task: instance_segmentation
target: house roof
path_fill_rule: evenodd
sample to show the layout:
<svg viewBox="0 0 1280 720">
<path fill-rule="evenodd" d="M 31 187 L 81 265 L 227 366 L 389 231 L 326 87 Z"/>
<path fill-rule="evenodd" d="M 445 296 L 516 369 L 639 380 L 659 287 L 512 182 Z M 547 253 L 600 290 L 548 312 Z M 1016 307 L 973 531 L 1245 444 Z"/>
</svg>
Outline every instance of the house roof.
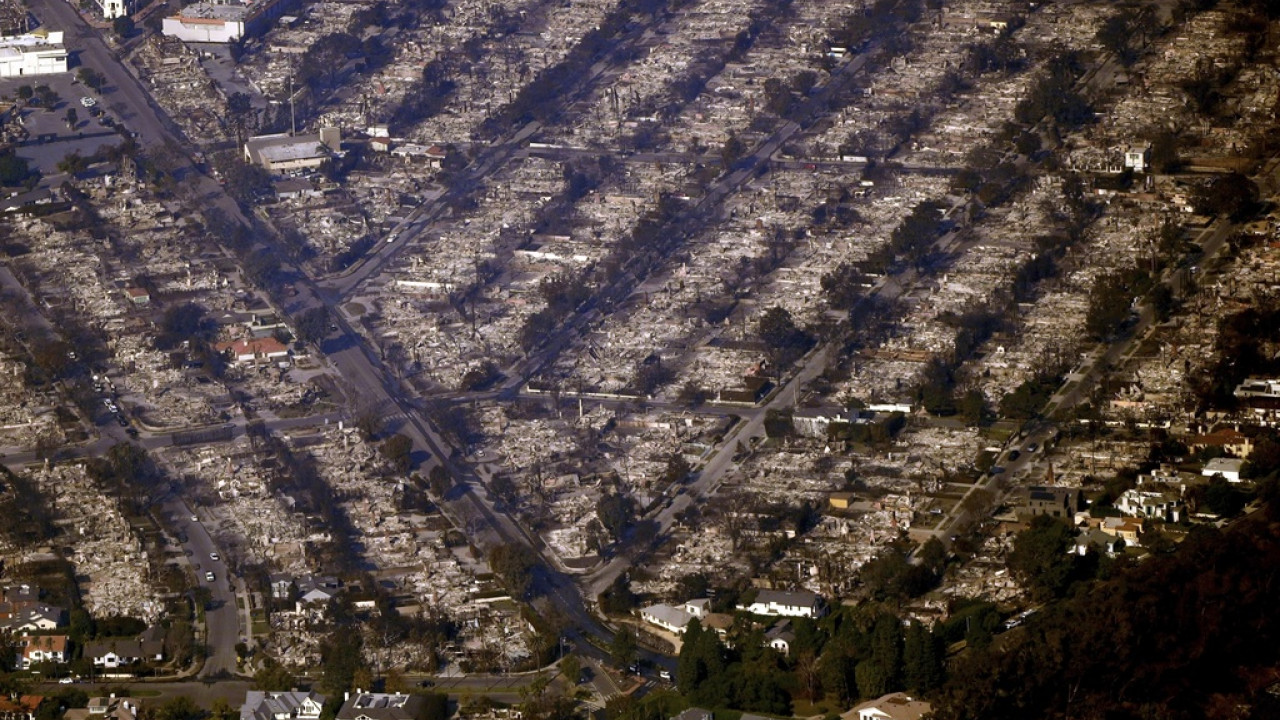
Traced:
<svg viewBox="0 0 1280 720">
<path fill-rule="evenodd" d="M 324 705 L 325 697 L 317 693 L 296 691 L 282 692 L 247 691 L 245 700 L 240 709 L 240 720 L 271 720 L 276 717 L 285 715 L 297 718 L 300 709 L 309 701 L 317 708 Z"/>
<path fill-rule="evenodd" d="M 425 700 L 420 696 L 413 695 L 363 692 L 355 694 L 343 704 L 336 715 L 336 720 L 359 720 L 363 718 L 370 720 L 414 720 L 422 711 Z"/>
<path fill-rule="evenodd" d="M 0 713 L 33 713 L 44 700 L 44 696 L 34 695 L 22 695 L 15 700 L 4 696 L 0 696 Z"/>
<path fill-rule="evenodd" d="M 246 152 L 254 163 L 264 163 L 268 164 L 328 157 L 329 149 L 324 146 L 320 135 L 290 136 L 286 134 L 251 137 L 245 144 Z"/>
<path fill-rule="evenodd" d="M 866 702 L 856 706 L 840 716 L 846 720 L 857 720 L 864 711 L 872 711 L 874 717 L 884 718 L 888 720 L 918 720 L 933 709 L 928 703 L 915 699 L 903 693 L 892 693 L 870 701 Z"/>
<path fill-rule="evenodd" d="M 1220 473 L 1224 474 L 1233 473 L 1239 473 L 1243 466 L 1244 461 L 1236 458 L 1213 458 L 1205 464 L 1202 474 L 1211 476 Z"/>
<path fill-rule="evenodd" d="M 35 652 L 43 652 L 66 653 L 68 646 L 68 638 L 64 635 L 44 635 L 40 636 L 27 636 L 20 639 L 23 646 L 23 656 L 28 657 Z"/>
<path fill-rule="evenodd" d="M 287 352 L 287 346 L 273 337 L 265 337 L 261 338 L 243 339 L 234 341 L 219 343 L 214 348 L 220 352 L 231 351 L 236 357 L 255 356 L 261 355 L 268 356 Z"/>
<path fill-rule="evenodd" d="M 1249 437 L 1232 428 L 1223 428 L 1210 433 L 1192 438 L 1188 444 L 1192 447 L 1220 447 L 1245 443 L 1249 441 Z"/>
<path fill-rule="evenodd" d="M 657 604 L 640 609 L 642 617 L 651 618 L 663 624 L 679 628 L 686 626 L 692 620 L 692 615 L 684 610 L 665 604 Z"/>
<path fill-rule="evenodd" d="M 821 601 L 821 597 L 815 593 L 808 591 L 785 591 L 764 589 L 759 591 L 754 602 L 759 604 L 785 606 L 804 607 L 816 607 Z"/>
<path fill-rule="evenodd" d="M 712 720 L 713 716 L 712 712 L 708 710 L 696 707 L 691 707 L 674 716 L 671 720 Z"/>
</svg>

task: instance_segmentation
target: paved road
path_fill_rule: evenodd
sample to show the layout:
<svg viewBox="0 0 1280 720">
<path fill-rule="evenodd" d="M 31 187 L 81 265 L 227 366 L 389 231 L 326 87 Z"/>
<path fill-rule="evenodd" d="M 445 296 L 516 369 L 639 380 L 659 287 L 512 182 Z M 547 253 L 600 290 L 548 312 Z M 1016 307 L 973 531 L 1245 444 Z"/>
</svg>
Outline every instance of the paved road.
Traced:
<svg viewBox="0 0 1280 720">
<path fill-rule="evenodd" d="M 207 677 L 236 673 L 237 667 L 234 646 L 246 636 L 241 627 L 243 618 L 237 610 L 237 600 L 225 561 L 204 523 L 208 516 L 193 508 L 181 498 L 174 496 L 164 501 L 162 507 L 169 519 L 170 527 L 187 539 L 183 546 L 189 557 L 198 585 L 209 589 L 213 601 L 206 609 L 206 641 L 209 653 L 206 662 L 197 677 Z M 212 573 L 213 579 L 209 580 L 206 573 Z M 213 560 L 215 553 L 219 559 Z"/>
</svg>

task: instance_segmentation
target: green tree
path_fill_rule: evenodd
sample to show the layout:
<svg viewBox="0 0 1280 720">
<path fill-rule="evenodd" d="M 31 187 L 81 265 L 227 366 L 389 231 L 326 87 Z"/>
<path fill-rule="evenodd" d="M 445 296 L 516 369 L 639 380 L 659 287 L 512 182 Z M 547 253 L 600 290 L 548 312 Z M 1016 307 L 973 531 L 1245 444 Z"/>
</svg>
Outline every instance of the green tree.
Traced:
<svg viewBox="0 0 1280 720">
<path fill-rule="evenodd" d="M 723 168 L 726 172 L 740 160 L 747 150 L 746 146 L 736 134 L 731 134 L 721 148 L 721 159 Z"/>
<path fill-rule="evenodd" d="M 424 707 L 418 719 L 419 720 L 447 720 L 450 716 L 448 701 L 448 695 L 444 693 L 432 692 L 422 693 Z"/>
<path fill-rule="evenodd" d="M 620 541 L 634 518 L 636 509 L 634 500 L 629 496 L 616 492 L 603 495 L 597 503 L 597 515 L 601 523 L 615 541 Z"/>
<path fill-rule="evenodd" d="M 188 697 L 183 695 L 171 699 L 162 704 L 155 712 L 155 720 L 201 720 L 205 714 L 204 710 Z"/>
<path fill-rule="evenodd" d="M 1248 495 L 1231 483 L 1220 476 L 1214 476 L 1204 490 L 1204 501 L 1207 508 L 1216 515 L 1226 518 L 1233 517 L 1241 512 L 1248 500 Z"/>
<path fill-rule="evenodd" d="M 367 674 L 362 657 L 362 635 L 357 632 L 352 632 L 348 629 L 335 629 L 321 644 L 321 676 L 317 686 L 323 693 L 332 696 L 338 696 L 357 687 L 357 680 L 362 671 Z M 371 684 L 364 684 L 360 686 L 366 688 Z"/>
<path fill-rule="evenodd" d="M 489 561 L 492 569 L 502 580 L 513 597 L 524 598 L 530 594 L 533 588 L 533 572 L 537 562 L 531 550 L 524 545 L 514 544 L 504 544 L 493 549 L 490 553 Z"/>
<path fill-rule="evenodd" d="M 1191 198 L 1192 204 L 1198 213 L 1214 216 L 1226 216 L 1235 221 L 1240 221 L 1252 213 L 1258 206 L 1260 195 L 1259 187 L 1250 179 L 1240 172 L 1232 172 L 1201 183 L 1195 190 Z"/>
<path fill-rule="evenodd" d="M 559 665 L 560 672 L 567 682 L 576 686 L 581 678 L 581 674 L 583 668 L 581 660 L 576 655 L 570 654 L 560 660 Z"/>
<path fill-rule="evenodd" d="M 813 337 L 797 326 L 789 312 L 780 306 L 774 306 L 761 315 L 757 327 L 757 335 L 768 347 L 776 372 L 780 372 L 806 352 L 813 344 Z"/>
<path fill-rule="evenodd" d="M 977 389 L 971 389 L 961 396 L 958 403 L 958 410 L 960 418 L 969 426 L 977 426 L 986 421 L 990 414 L 990 410 L 984 393 Z"/>
<path fill-rule="evenodd" d="M 446 496 L 453 486 L 452 478 L 448 470 L 442 465 L 437 465 L 431 469 L 428 477 L 428 481 L 432 491 L 436 496 L 442 498 Z"/>
<path fill-rule="evenodd" d="M 1131 304 L 1135 296 L 1128 271 L 1115 271 L 1096 278 L 1090 293 L 1088 307 L 1085 320 L 1085 328 L 1093 338 L 1104 339 L 1115 337 L 1131 313 Z"/>
<path fill-rule="evenodd" d="M 331 319 L 328 307 L 320 306 L 302 312 L 295 318 L 294 327 L 300 340 L 307 343 L 316 343 L 323 339 L 330 331 Z"/>
<path fill-rule="evenodd" d="M 391 466 L 394 472 L 400 475 L 406 475 L 412 466 L 413 441 L 405 435 L 396 433 L 381 444 L 380 451 Z"/>
<path fill-rule="evenodd" d="M 82 66 L 78 69 L 76 74 L 79 81 L 86 86 L 95 91 L 99 90 L 103 87 L 105 80 L 101 73 L 92 68 Z"/>
<path fill-rule="evenodd" d="M 905 686 L 908 691 L 917 694 L 928 694 L 941 685 L 944 678 L 942 651 L 934 635 L 921 622 L 912 622 L 906 632 L 903 651 L 903 677 Z"/>
<path fill-rule="evenodd" d="M 20 184 L 32 174 L 26 159 L 17 156 L 11 148 L 0 153 L 0 185 L 11 186 Z"/>
<path fill-rule="evenodd" d="M 628 667 L 636 661 L 638 650 L 638 641 L 634 630 L 628 625 L 623 625 L 616 632 L 609 645 L 610 656 L 619 667 Z"/>
<path fill-rule="evenodd" d="M 297 686 L 297 681 L 287 669 L 269 657 L 253 677 L 254 688 L 263 691 L 286 691 Z"/>
<path fill-rule="evenodd" d="M 1017 535 L 1008 558 L 1009 569 L 1038 602 L 1063 596 L 1070 584 L 1075 566 L 1075 555 L 1067 553 L 1074 542 L 1074 532 L 1064 521 L 1047 515 L 1039 515 L 1033 518 L 1028 528 Z"/>
<path fill-rule="evenodd" d="M 115 35 L 122 39 L 129 38 L 135 31 L 135 24 L 131 17 L 125 15 L 114 18 L 112 25 L 112 29 Z"/>
<path fill-rule="evenodd" d="M 638 598 L 631 589 L 628 575 L 624 573 L 619 575 L 601 595 L 600 600 L 601 609 L 607 614 L 618 615 L 627 615 L 638 605 Z"/>
<path fill-rule="evenodd" d="M 682 646 L 677 661 L 676 678 L 677 686 L 682 694 L 692 697 L 699 696 L 704 685 L 713 685 L 718 683 L 726 668 L 724 648 L 715 632 L 703 628 L 699 620 L 695 618 L 690 621 L 682 638 Z"/>
<path fill-rule="evenodd" d="M 855 667 L 855 677 L 859 696 L 863 698 L 877 698 L 891 691 L 892 679 L 889 669 L 879 662 L 871 659 L 867 659 L 857 663 Z"/>
</svg>

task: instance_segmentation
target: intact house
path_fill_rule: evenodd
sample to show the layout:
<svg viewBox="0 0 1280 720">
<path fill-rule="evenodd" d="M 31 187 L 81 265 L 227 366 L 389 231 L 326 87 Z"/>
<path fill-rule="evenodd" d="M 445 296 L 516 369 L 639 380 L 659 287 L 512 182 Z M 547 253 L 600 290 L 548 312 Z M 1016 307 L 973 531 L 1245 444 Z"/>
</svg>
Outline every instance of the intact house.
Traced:
<svg viewBox="0 0 1280 720">
<path fill-rule="evenodd" d="M 795 643 L 795 634 L 791 627 L 791 619 L 783 619 L 770 628 L 764 635 L 764 639 L 767 645 L 785 656 L 789 655 L 791 645 Z"/>
<path fill-rule="evenodd" d="M 825 615 L 827 608 L 824 599 L 815 593 L 807 591 L 794 591 L 760 590 L 755 598 L 750 604 L 737 606 L 737 610 L 743 610 L 757 615 L 816 618 Z"/>
<path fill-rule="evenodd" d="M 95 668 L 112 669 L 124 667 L 144 662 L 162 661 L 164 657 L 163 640 L 158 637 L 160 630 L 157 626 L 140 635 L 137 639 L 110 639 L 85 642 L 83 656 L 91 659 Z"/>
<path fill-rule="evenodd" d="M 1039 515 L 1049 515 L 1053 517 L 1069 519 L 1074 517 L 1080 506 L 1080 492 L 1076 489 L 1060 487 L 1030 486 L 1025 489 L 1025 494 L 1017 515 L 1023 518 L 1030 518 Z"/>
<path fill-rule="evenodd" d="M 642 608 L 640 612 L 642 620 L 650 624 L 676 634 L 683 634 L 687 628 L 688 623 L 695 618 L 703 621 L 704 626 L 712 614 L 710 610 L 710 600 L 706 598 L 690 600 L 679 606 L 674 606 L 666 604 L 658 604 Z"/>
<path fill-rule="evenodd" d="M 842 720 L 919 720 L 932 711 L 932 707 L 927 703 L 913 698 L 903 693 L 892 693 L 861 704 L 840 715 Z"/>
<path fill-rule="evenodd" d="M 289 353 L 287 346 L 273 337 L 262 337 L 223 342 L 215 345 L 215 350 L 226 355 L 231 362 L 237 365 L 244 365 L 265 364 L 287 360 Z"/>
<path fill-rule="evenodd" d="M 324 696 L 313 692 L 283 691 L 268 692 L 260 691 L 247 691 L 245 700 L 240 709 L 240 720 L 318 720 L 325 700 Z"/>
<path fill-rule="evenodd" d="M 114 696 L 108 697 L 91 697 L 86 708 L 69 708 L 64 712 L 63 720 L 136 720 L 139 713 L 139 707 L 136 702 L 128 698 L 118 698 Z"/>
<path fill-rule="evenodd" d="M 45 635 L 35 636 L 25 635 L 17 640 L 20 651 L 17 656 L 17 664 L 23 669 L 30 669 L 33 665 L 43 662 L 65 663 L 69 656 L 68 648 L 69 646 L 68 637 L 64 635 Z"/>
<path fill-rule="evenodd" d="M 0 696 L 0 720 L 35 720 L 37 709 L 44 700 L 44 696 L 34 695 L 23 695 L 16 697 Z"/>
<path fill-rule="evenodd" d="M 260 166 L 275 176 L 300 171 L 315 170 L 340 151 L 342 134 L 338 128 L 321 128 L 317 134 L 298 135 L 278 134 L 251 137 L 244 145 L 244 156 L 246 162 Z"/>
<path fill-rule="evenodd" d="M 1242 482 L 1241 472 L 1245 460 L 1223 457 L 1210 459 L 1205 465 L 1201 472 L 1204 477 L 1212 477 L 1219 474 L 1226 480 L 1233 483 Z"/>
<path fill-rule="evenodd" d="M 683 634 L 689 622 L 693 619 L 692 615 L 683 609 L 660 603 L 642 608 L 640 612 L 641 617 L 645 622 L 676 634 Z"/>
<path fill-rule="evenodd" d="M 394 693 L 378 693 L 358 691 L 347 698 L 335 716 L 335 720 L 417 720 L 425 710 L 425 701 L 422 696 Z"/>
<path fill-rule="evenodd" d="M 1132 488 L 1125 491 L 1116 502 L 1115 507 L 1123 513 L 1130 516 L 1158 519 L 1168 522 L 1179 522 L 1183 516 L 1184 506 L 1182 499 L 1175 493 L 1165 492 L 1144 491 L 1137 488 Z"/>
<path fill-rule="evenodd" d="M 1186 442 L 1188 447 L 1193 453 L 1211 449 L 1219 450 L 1230 456 L 1243 459 L 1247 458 L 1253 449 L 1253 439 L 1232 428 L 1223 428 L 1206 434 L 1193 437 Z"/>
<path fill-rule="evenodd" d="M 65 611 L 59 607 L 33 602 L 19 602 L 10 604 L 10 609 L 0 613 L 0 630 L 7 630 L 13 632 L 32 632 L 56 629 L 64 624 Z"/>
</svg>

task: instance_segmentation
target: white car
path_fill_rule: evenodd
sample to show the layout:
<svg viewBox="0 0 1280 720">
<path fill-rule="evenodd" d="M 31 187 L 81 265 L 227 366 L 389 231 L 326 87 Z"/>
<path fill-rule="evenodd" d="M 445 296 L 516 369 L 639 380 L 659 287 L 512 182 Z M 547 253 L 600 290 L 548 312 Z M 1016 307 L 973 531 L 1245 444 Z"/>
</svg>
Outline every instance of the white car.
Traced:
<svg viewBox="0 0 1280 720">
<path fill-rule="evenodd" d="M 86 96 L 80 99 L 81 106 L 88 108 L 95 106 L 97 103 L 96 99 Z"/>
<path fill-rule="evenodd" d="M 213 572 L 207 571 L 205 574 L 205 580 L 209 582 L 213 582 L 215 580 L 215 576 Z"/>
<path fill-rule="evenodd" d="M 209 556 L 211 560 L 216 561 L 220 560 L 219 554 L 216 552 L 211 552 Z"/>
</svg>

